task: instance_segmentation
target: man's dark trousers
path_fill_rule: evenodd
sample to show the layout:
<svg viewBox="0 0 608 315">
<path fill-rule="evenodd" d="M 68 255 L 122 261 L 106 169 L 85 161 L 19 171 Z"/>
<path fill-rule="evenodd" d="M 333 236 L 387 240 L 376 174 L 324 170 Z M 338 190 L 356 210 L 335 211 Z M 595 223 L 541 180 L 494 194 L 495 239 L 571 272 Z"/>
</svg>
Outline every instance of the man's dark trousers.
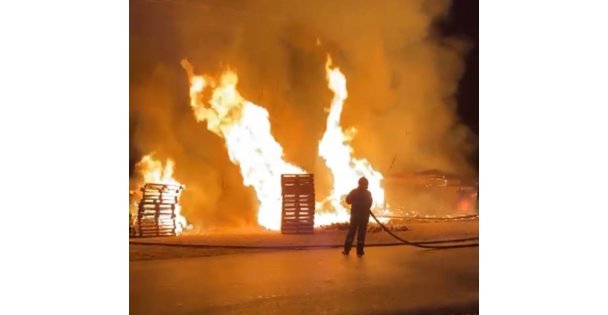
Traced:
<svg viewBox="0 0 608 315">
<path fill-rule="evenodd" d="M 366 233 L 367 229 L 367 225 L 369 221 L 369 215 L 363 217 L 355 216 L 351 216 L 350 220 L 349 229 L 346 238 L 344 247 L 344 251 L 347 253 L 350 251 L 356 232 L 357 236 L 357 255 L 364 255 L 364 246 Z"/>
</svg>

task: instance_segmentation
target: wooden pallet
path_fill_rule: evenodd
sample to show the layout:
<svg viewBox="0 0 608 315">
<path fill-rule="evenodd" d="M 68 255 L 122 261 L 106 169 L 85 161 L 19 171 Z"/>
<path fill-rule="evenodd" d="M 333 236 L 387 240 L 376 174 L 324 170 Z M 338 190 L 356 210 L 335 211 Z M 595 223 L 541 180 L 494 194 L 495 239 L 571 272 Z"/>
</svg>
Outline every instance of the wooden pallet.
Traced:
<svg viewBox="0 0 608 315">
<path fill-rule="evenodd" d="M 138 207 L 137 224 L 137 234 L 142 237 L 159 236 L 169 236 L 176 235 L 177 228 L 176 215 L 176 211 L 179 207 L 179 198 L 184 187 L 183 185 L 148 183 L 141 188 L 143 195 Z"/>
<path fill-rule="evenodd" d="M 282 213 L 281 232 L 284 234 L 305 234 L 314 233 L 315 196 L 314 193 L 314 178 L 313 174 L 282 174 L 281 178 L 282 192 Z"/>
</svg>

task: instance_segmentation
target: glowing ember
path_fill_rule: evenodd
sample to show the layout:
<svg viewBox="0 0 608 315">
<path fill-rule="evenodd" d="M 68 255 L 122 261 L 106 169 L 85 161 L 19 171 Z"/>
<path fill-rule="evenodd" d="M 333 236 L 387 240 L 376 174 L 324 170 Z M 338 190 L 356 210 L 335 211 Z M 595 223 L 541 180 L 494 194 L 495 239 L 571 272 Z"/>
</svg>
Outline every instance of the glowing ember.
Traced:
<svg viewBox="0 0 608 315">
<path fill-rule="evenodd" d="M 173 172 L 175 165 L 172 159 L 167 159 L 164 166 L 163 165 L 162 161 L 156 160 L 149 154 L 143 157 L 136 165 L 136 169 L 143 179 L 144 183 L 166 184 L 183 185 L 173 178 Z M 189 227 L 184 216 L 181 215 L 181 207 L 178 203 L 175 207 L 176 234 L 180 234 Z"/>
<path fill-rule="evenodd" d="M 229 70 L 222 74 L 218 84 L 210 77 L 195 75 L 191 65 L 187 60 L 183 60 L 182 65 L 188 74 L 190 82 L 190 96 L 191 106 L 198 121 L 206 121 L 208 129 L 224 139 L 230 160 L 240 167 L 244 185 L 253 187 L 260 205 L 258 212 L 258 224 L 272 230 L 279 230 L 281 223 L 281 173 L 300 174 L 305 173 L 302 169 L 285 161 L 283 157 L 283 149 L 271 134 L 269 116 L 267 110 L 243 98 L 236 88 L 238 80 L 237 74 Z M 203 98 L 203 91 L 208 86 L 213 88 L 210 98 L 206 103 Z"/>
<path fill-rule="evenodd" d="M 323 212 L 317 212 L 315 219 L 315 225 L 325 225 L 337 222 L 346 222 L 349 218 L 347 207 L 343 202 L 344 198 L 355 186 L 360 177 L 365 176 L 369 182 L 369 189 L 373 197 L 372 209 L 382 209 L 384 202 L 384 191 L 380 185 L 383 175 L 374 170 L 366 159 L 356 159 L 351 156 L 352 149 L 349 143 L 356 131 L 355 127 L 343 132 L 340 122 L 341 115 L 345 101 L 348 95 L 346 87 L 346 78 L 337 67 L 332 67 L 331 59 L 328 55 L 326 67 L 328 86 L 334 94 L 329 111 L 326 126 L 326 130 L 319 144 L 319 154 L 325 161 L 333 176 L 334 184 L 331 194 L 323 204 L 329 203 L 335 212 L 331 213 Z"/>
</svg>

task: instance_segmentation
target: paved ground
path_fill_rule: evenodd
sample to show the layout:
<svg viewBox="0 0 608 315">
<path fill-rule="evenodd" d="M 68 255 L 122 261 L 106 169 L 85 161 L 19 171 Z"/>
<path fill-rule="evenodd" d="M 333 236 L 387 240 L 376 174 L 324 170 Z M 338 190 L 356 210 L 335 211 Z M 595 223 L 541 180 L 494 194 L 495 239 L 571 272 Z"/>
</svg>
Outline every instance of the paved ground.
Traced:
<svg viewBox="0 0 608 315">
<path fill-rule="evenodd" d="M 217 233 L 209 233 L 160 238 L 130 238 L 130 261 L 140 260 L 184 258 L 244 253 L 251 253 L 252 249 L 244 251 L 240 249 L 217 247 L 209 247 L 205 245 L 216 246 L 220 245 L 255 246 L 278 246 L 341 245 L 344 241 L 346 230 L 337 230 L 333 231 L 318 231 L 310 235 L 283 235 L 278 232 L 247 231 L 243 232 L 235 231 Z M 448 222 L 404 222 L 409 230 L 396 233 L 401 237 L 411 241 L 435 240 L 474 237 L 479 236 L 479 225 L 477 219 L 468 221 Z M 387 233 L 383 232 L 367 232 L 366 244 L 384 244 L 399 243 Z M 159 246 L 149 244 L 159 244 L 203 245 L 199 247 Z"/>
<path fill-rule="evenodd" d="M 401 246 L 368 248 L 366 257 L 358 258 L 354 255 L 343 257 L 337 249 L 329 249 L 231 253 L 205 257 L 138 260 L 130 261 L 130 314 L 377 314 L 478 314 L 478 248 L 469 248 L 445 250 L 427 250 Z"/>
</svg>

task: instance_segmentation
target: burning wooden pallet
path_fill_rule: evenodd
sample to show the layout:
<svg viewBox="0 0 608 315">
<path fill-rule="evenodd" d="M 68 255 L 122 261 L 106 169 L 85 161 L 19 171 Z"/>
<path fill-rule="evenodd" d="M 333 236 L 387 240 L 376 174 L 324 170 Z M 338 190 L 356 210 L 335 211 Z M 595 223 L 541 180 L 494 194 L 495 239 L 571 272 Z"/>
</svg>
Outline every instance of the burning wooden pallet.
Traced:
<svg viewBox="0 0 608 315">
<path fill-rule="evenodd" d="M 314 188 L 314 178 L 313 174 L 281 174 L 282 196 L 282 217 L 281 232 L 284 234 L 309 234 L 314 232 L 315 197 Z"/>
<path fill-rule="evenodd" d="M 143 195 L 139 205 L 138 211 L 137 226 L 138 236 L 146 237 L 147 236 L 173 236 L 177 234 L 178 227 L 176 219 L 179 209 L 179 198 L 184 188 L 184 185 L 172 184 L 146 183 L 141 189 Z"/>
</svg>

